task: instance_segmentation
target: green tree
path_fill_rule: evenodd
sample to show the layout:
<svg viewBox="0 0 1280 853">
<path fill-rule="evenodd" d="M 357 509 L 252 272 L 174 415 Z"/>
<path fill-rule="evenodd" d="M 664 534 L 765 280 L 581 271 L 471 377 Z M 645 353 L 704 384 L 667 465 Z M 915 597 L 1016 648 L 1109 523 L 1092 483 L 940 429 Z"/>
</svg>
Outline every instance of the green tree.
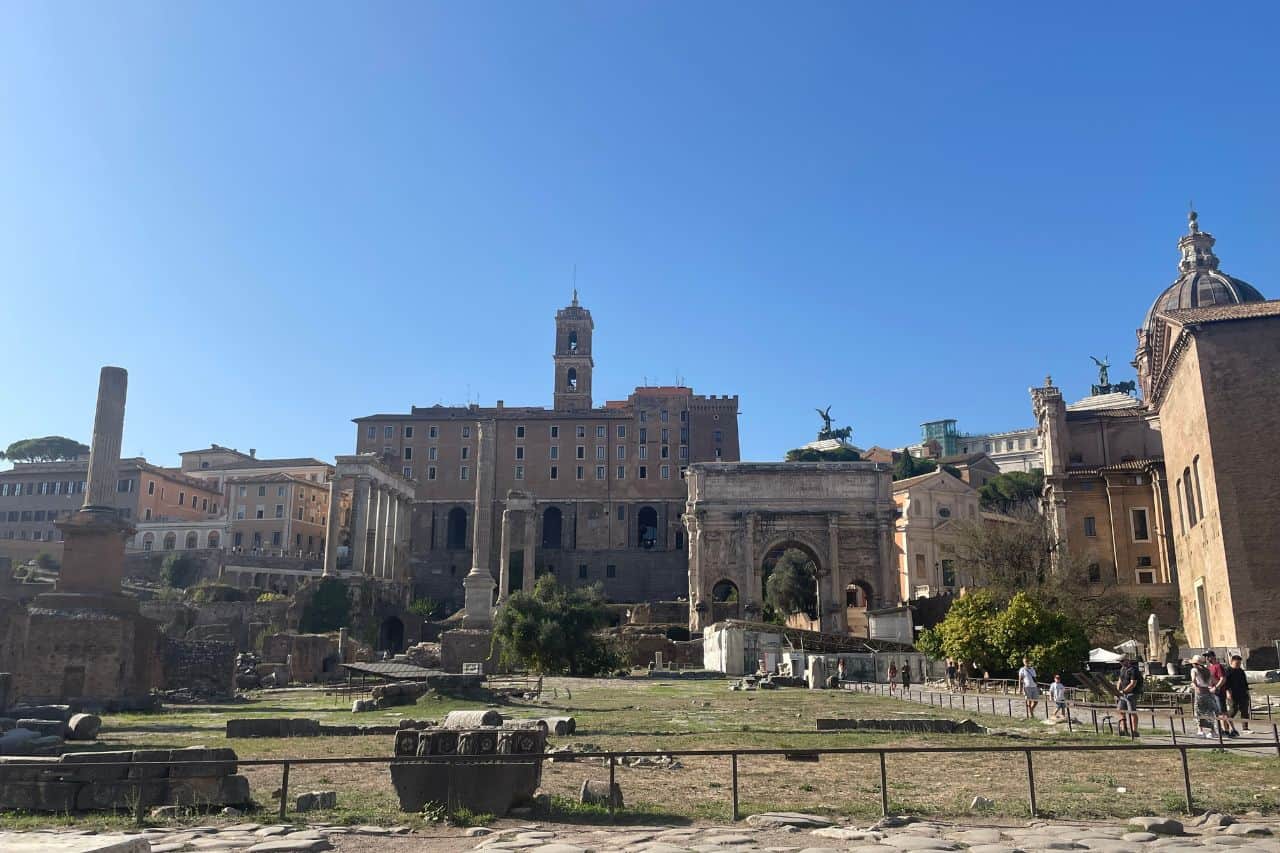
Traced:
<svg viewBox="0 0 1280 853">
<path fill-rule="evenodd" d="M 1052 610 L 1026 593 L 1016 593 L 1005 607 L 992 622 L 989 629 L 992 645 L 1002 657 L 1003 668 L 1014 669 L 1020 666 L 1023 657 L 1028 657 L 1039 673 L 1046 677 L 1054 673 L 1071 673 L 1084 664 L 1089 653 L 1089 641 L 1084 629 L 1074 620 L 1059 610 Z"/>
<path fill-rule="evenodd" d="M 816 567 L 808 555 L 800 549 L 790 548 L 783 552 L 774 565 L 765 583 L 765 604 L 784 617 L 803 612 L 812 618 L 816 616 L 817 603 L 816 582 Z"/>
<path fill-rule="evenodd" d="M 790 462 L 847 462 L 860 461 L 860 455 L 850 447 L 841 447 L 830 450 L 819 450 L 811 448 L 799 448 L 790 450 L 786 453 L 785 461 Z"/>
<path fill-rule="evenodd" d="M 161 583 L 168 588 L 185 589 L 195 584 L 198 579 L 199 569 L 198 563 L 188 555 L 177 552 L 172 552 L 165 557 L 161 567 L 160 576 Z"/>
<path fill-rule="evenodd" d="M 950 607 L 944 620 L 933 628 L 926 642 L 936 656 L 953 658 L 960 661 L 976 663 L 980 668 L 987 669 L 999 668 L 997 664 L 1003 656 L 993 642 L 991 627 L 1002 606 L 1002 600 L 989 591 L 979 590 L 956 599 Z"/>
<path fill-rule="evenodd" d="M 979 490 L 980 498 L 983 509 L 1005 513 L 1037 506 L 1043 490 L 1043 470 L 1035 469 L 1029 472 L 1014 471 L 1001 474 L 982 485 Z"/>
<path fill-rule="evenodd" d="M 327 633 L 349 625 L 350 603 L 345 584 L 336 578 L 329 577 L 319 579 L 316 589 L 303 609 L 299 621 L 299 630 L 303 633 Z"/>
<path fill-rule="evenodd" d="M 408 611 L 424 619 L 431 619 L 436 617 L 441 609 L 441 602 L 431 598 L 413 599 L 408 607 Z"/>
<path fill-rule="evenodd" d="M 90 447 L 70 439 L 60 436 L 47 436 L 16 441 L 8 446 L 0 457 L 17 462 L 43 462 L 69 460 L 88 455 Z"/>
<path fill-rule="evenodd" d="M 519 591 L 511 594 L 497 613 L 493 631 L 503 661 L 510 665 L 521 666 L 540 674 L 568 674 L 572 676 L 592 676 L 616 669 L 621 664 L 616 649 L 595 633 L 609 624 L 609 609 L 599 585 L 570 589 L 560 585 L 553 574 L 543 574 L 530 592 Z"/>
</svg>

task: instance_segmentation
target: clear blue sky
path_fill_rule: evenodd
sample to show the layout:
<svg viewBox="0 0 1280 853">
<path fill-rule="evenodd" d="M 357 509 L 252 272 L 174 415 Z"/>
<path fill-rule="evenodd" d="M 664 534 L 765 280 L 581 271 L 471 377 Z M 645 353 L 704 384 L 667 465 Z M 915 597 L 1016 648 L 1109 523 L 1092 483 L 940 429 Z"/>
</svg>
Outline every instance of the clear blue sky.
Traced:
<svg viewBox="0 0 1280 853">
<path fill-rule="evenodd" d="M 623 398 L 636 384 L 684 380 L 700 393 L 739 393 L 744 458 L 770 460 L 814 435 L 819 404 L 852 427 L 858 445 L 913 442 L 922 420 L 954 416 L 970 432 L 1030 425 L 1029 388 L 1050 372 L 1071 398 L 1085 395 L 1095 374 L 1088 355 L 1111 355 L 1113 379 L 1129 379 L 1135 329 L 1154 296 L 1173 279 L 1188 199 L 1193 199 L 1228 271 L 1280 297 L 1277 10 L 1275 4 L 1131 3 L 1089 8 L 1076 4 L 632 2 L 516 3 L 7 3 L 0 26 L 0 282 L 5 310 L 0 443 L 49 432 L 88 439 L 98 366 L 126 366 L 131 382 L 124 452 L 176 465 L 176 452 L 218 442 L 266 454 L 331 456 L 354 448 L 352 417 L 439 403 L 551 404 L 553 312 L 569 300 L 573 273 L 596 322 L 596 401 Z"/>
</svg>

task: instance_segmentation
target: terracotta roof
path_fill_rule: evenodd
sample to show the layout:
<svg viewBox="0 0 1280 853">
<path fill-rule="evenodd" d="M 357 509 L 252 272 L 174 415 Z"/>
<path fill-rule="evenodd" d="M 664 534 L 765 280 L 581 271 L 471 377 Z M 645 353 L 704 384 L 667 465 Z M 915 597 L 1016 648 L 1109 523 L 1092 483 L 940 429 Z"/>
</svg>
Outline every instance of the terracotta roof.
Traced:
<svg viewBox="0 0 1280 853">
<path fill-rule="evenodd" d="M 960 465 L 971 465 L 986 458 L 993 466 L 995 464 L 987 453 L 982 451 L 974 453 L 966 454 L 959 454 L 943 457 L 936 460 L 939 464 Z"/>
<path fill-rule="evenodd" d="M 1248 302 L 1237 304 L 1216 305 L 1205 307 L 1162 311 L 1160 315 L 1180 324 L 1206 323 L 1235 320 L 1280 316 L 1280 299 L 1258 302 Z"/>
<path fill-rule="evenodd" d="M 1077 465 L 1068 467 L 1066 476 L 1097 476 L 1107 473 L 1144 472 L 1154 467 L 1163 465 L 1163 457 L 1149 457 L 1151 458 L 1136 459 L 1104 466 L 1093 466 Z"/>
<path fill-rule="evenodd" d="M 275 468 L 323 466 L 332 467 L 330 464 L 314 458 L 303 457 L 299 458 L 265 459 L 247 458 L 234 462 L 224 463 L 199 469 L 199 471 L 208 471 L 231 470 L 249 468 Z"/>
</svg>

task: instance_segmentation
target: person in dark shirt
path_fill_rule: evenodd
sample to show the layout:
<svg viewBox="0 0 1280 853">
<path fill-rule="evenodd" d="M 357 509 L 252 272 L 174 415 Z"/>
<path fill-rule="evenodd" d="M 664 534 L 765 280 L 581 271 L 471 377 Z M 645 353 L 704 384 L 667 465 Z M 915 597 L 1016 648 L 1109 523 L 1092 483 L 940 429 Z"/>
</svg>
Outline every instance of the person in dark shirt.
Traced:
<svg viewBox="0 0 1280 853">
<path fill-rule="evenodd" d="M 1226 688 L 1225 669 L 1217 659 L 1215 651 L 1211 649 L 1204 652 L 1208 662 L 1209 677 L 1212 683 L 1211 689 L 1218 706 L 1217 718 L 1219 727 L 1223 735 L 1229 737 L 1238 737 L 1239 735 L 1226 711 Z"/>
<path fill-rule="evenodd" d="M 1230 716 L 1234 719 L 1238 714 L 1241 719 L 1241 729 L 1246 733 L 1250 731 L 1251 705 L 1251 699 L 1246 675 L 1240 655 L 1232 655 L 1229 665 L 1225 672 L 1225 686 Z"/>
</svg>

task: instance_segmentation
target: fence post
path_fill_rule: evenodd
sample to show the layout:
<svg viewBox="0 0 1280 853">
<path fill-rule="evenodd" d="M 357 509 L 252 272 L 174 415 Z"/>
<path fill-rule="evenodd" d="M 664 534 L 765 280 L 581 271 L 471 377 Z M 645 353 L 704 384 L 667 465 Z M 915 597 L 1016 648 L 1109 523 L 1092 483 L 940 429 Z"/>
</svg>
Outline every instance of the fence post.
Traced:
<svg viewBox="0 0 1280 853">
<path fill-rule="evenodd" d="M 1176 733 L 1174 725 L 1174 720 L 1172 714 L 1169 718 L 1169 725 L 1171 736 L 1171 742 L 1176 744 Z"/>
<path fill-rule="evenodd" d="M 282 779 L 280 791 L 280 800 L 278 813 L 279 819 L 283 821 L 286 815 L 287 802 L 288 798 L 288 786 L 290 767 L 289 761 L 285 761 L 282 766 Z"/>
<path fill-rule="evenodd" d="M 1179 748 L 1182 769 L 1184 780 L 1184 785 L 1185 803 L 1188 814 L 1194 814 L 1193 809 L 1192 792 L 1190 780 L 1187 752 L 1187 748 L 1184 746 Z"/>
<path fill-rule="evenodd" d="M 879 751 L 880 778 L 880 786 L 882 813 L 883 816 L 889 816 L 889 796 L 887 786 L 887 776 L 886 755 L 884 751 Z"/>
<path fill-rule="evenodd" d="M 1028 749 L 1024 751 L 1026 763 L 1028 786 L 1030 814 L 1033 818 L 1038 816 L 1033 764 L 1032 751 Z"/>
<path fill-rule="evenodd" d="M 609 758 L 609 783 L 608 808 L 610 815 L 613 815 L 615 807 L 615 799 L 613 794 L 615 781 L 616 763 L 616 756 L 611 754 Z"/>
<path fill-rule="evenodd" d="M 1007 698 L 1007 712 L 1010 719 L 1012 719 L 1012 702 L 1011 698 Z"/>
<path fill-rule="evenodd" d="M 738 773 L 738 754 L 735 752 L 730 754 L 731 762 L 731 820 L 736 822 L 739 818 L 739 796 Z"/>
<path fill-rule="evenodd" d="M 1093 724 L 1095 728 L 1095 734 L 1100 734 L 1100 730 L 1098 721 L 1097 712 L 1096 708 L 1091 708 L 1091 712 Z"/>
<path fill-rule="evenodd" d="M 1273 736 L 1276 746 L 1278 758 L 1280 756 L 1280 728 L 1273 722 Z"/>
<path fill-rule="evenodd" d="M 445 811 L 447 816 L 452 816 L 453 812 L 452 803 L 452 796 L 454 788 L 455 762 L 451 756 L 447 758 L 446 781 L 446 796 Z"/>
</svg>

